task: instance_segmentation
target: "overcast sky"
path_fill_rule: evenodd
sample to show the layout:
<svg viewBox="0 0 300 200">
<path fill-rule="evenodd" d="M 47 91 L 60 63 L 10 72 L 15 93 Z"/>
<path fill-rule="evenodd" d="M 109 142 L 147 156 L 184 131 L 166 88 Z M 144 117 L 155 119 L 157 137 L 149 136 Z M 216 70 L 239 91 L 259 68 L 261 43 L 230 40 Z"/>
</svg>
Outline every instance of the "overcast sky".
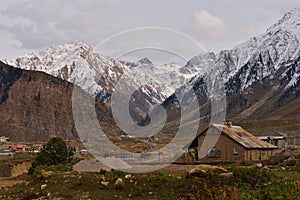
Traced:
<svg viewBox="0 0 300 200">
<path fill-rule="evenodd" d="M 44 0 L 40 1 L 34 0 L 0 0 L 0 58 L 11 58 L 54 45 L 66 43 L 76 40 L 80 40 L 92 46 L 96 45 L 112 35 L 130 29 L 142 27 L 161 27 L 176 30 L 188 35 L 193 38 L 204 46 L 206 50 L 217 52 L 222 49 L 229 49 L 241 42 L 251 37 L 264 32 L 267 28 L 283 16 L 289 10 L 294 7 L 300 6 L 300 0 L 254 0 L 250 1 L 240 0 L 162 0 L 71 0 Z"/>
</svg>

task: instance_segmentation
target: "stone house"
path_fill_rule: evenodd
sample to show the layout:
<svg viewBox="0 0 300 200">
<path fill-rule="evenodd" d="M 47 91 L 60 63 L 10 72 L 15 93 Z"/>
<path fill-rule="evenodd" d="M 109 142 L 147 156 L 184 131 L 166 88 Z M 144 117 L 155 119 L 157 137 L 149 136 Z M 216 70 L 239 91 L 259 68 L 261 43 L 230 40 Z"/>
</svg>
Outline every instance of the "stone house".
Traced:
<svg viewBox="0 0 300 200">
<path fill-rule="evenodd" d="M 240 163 L 250 161 L 268 160 L 270 156 L 274 155 L 274 151 L 278 148 L 271 144 L 261 140 L 256 137 L 239 126 L 232 126 L 231 122 L 224 124 L 213 124 L 208 128 L 203 131 L 195 138 L 191 144 L 190 148 L 197 150 L 198 159 L 197 157 L 198 162 L 213 163 L 231 162 Z"/>
</svg>

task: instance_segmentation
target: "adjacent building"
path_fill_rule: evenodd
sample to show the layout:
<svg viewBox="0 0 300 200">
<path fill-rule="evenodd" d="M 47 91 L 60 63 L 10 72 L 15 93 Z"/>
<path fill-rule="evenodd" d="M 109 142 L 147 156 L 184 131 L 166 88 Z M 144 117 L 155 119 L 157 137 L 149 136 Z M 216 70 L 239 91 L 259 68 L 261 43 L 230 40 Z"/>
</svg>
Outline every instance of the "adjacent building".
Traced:
<svg viewBox="0 0 300 200">
<path fill-rule="evenodd" d="M 264 141 L 274 145 L 282 149 L 287 147 L 288 145 L 287 134 L 285 133 L 271 130 L 267 130 L 265 131 L 260 133 L 256 135 L 257 137 L 258 138 Z"/>
<path fill-rule="evenodd" d="M 295 135 L 293 136 L 288 136 L 287 138 L 287 142 L 289 146 L 300 146 L 300 135 Z"/>
</svg>

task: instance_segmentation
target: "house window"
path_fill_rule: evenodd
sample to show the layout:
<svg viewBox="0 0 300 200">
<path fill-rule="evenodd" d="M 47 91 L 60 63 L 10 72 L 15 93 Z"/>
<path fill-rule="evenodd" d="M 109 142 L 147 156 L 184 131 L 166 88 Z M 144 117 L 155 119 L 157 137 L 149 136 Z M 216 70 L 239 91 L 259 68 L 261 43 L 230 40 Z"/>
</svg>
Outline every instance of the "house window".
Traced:
<svg viewBox="0 0 300 200">
<path fill-rule="evenodd" d="M 236 147 L 233 148 L 233 153 L 236 154 L 238 154 L 238 148 Z"/>
<path fill-rule="evenodd" d="M 221 152 L 218 148 L 214 147 L 212 148 L 210 148 L 208 152 L 208 157 L 213 158 L 217 158 L 221 156 Z"/>
</svg>

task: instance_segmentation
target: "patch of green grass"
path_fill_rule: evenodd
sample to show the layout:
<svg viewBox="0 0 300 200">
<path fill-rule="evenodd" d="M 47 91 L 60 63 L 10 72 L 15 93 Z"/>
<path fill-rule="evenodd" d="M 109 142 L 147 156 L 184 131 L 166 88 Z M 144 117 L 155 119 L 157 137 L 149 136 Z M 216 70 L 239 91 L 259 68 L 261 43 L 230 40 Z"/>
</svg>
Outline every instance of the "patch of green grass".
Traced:
<svg viewBox="0 0 300 200">
<path fill-rule="evenodd" d="M 295 166 L 296 164 L 296 160 L 292 159 L 293 160 L 288 160 L 286 164 L 288 166 Z"/>
</svg>

